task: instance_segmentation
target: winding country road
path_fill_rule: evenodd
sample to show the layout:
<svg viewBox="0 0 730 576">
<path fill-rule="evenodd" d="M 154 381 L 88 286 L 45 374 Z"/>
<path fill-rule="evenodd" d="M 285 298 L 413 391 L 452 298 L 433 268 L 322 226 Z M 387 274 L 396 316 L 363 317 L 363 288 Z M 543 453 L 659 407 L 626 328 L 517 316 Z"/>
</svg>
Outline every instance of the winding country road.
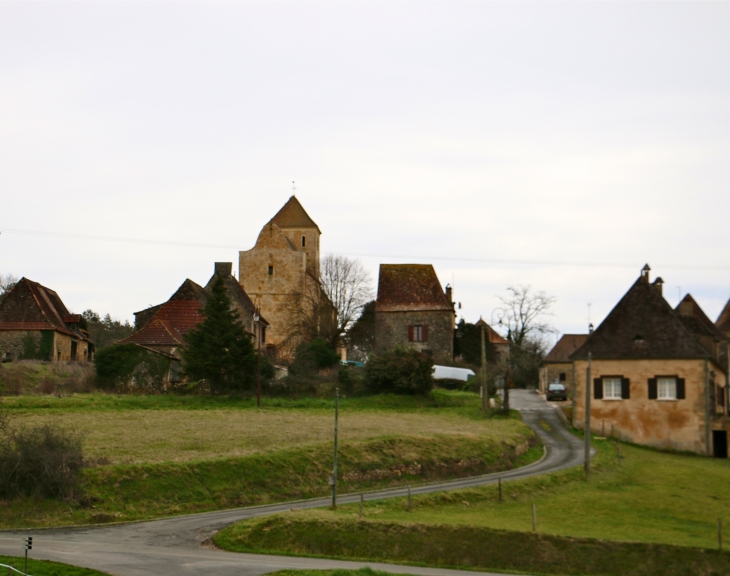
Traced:
<svg viewBox="0 0 730 576">
<path fill-rule="evenodd" d="M 110 526 L 39 530 L 20 532 L 0 531 L 0 554 L 21 556 L 23 537 L 33 535 L 32 557 L 92 568 L 117 576 L 150 576 L 155 575 L 198 576 L 202 574 L 218 576 L 240 576 L 257 575 L 283 569 L 325 569 L 370 567 L 388 572 L 424 575 L 465 575 L 464 571 L 371 563 L 265 555 L 229 553 L 203 545 L 215 532 L 239 520 L 300 508 L 324 507 L 330 504 L 330 498 L 319 498 L 310 500 L 189 515 L 159 520 Z M 512 471 L 412 487 L 412 495 L 496 483 L 499 477 L 504 481 L 534 476 L 583 464 L 583 443 L 568 432 L 555 409 L 532 391 L 513 391 L 511 398 L 512 408 L 519 410 L 524 420 L 541 438 L 546 448 L 544 457 L 536 463 Z M 406 489 L 398 488 L 364 494 L 366 500 L 372 500 L 406 496 Z M 359 494 L 339 496 L 339 504 L 359 501 Z"/>
</svg>

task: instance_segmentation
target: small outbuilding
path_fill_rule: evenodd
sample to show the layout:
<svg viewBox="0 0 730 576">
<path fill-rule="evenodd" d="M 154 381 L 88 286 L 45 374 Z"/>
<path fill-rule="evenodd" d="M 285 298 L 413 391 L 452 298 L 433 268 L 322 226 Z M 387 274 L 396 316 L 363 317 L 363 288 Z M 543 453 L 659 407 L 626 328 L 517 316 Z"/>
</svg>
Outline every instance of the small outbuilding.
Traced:
<svg viewBox="0 0 730 576">
<path fill-rule="evenodd" d="M 57 293 L 53 290 L 26 278 L 22 278 L 6 295 L 0 303 L 0 360 L 7 361 L 22 359 L 36 359 L 54 362 L 87 362 L 93 359 L 94 345 L 90 338 L 89 333 L 82 328 L 83 320 L 81 315 L 70 313 Z"/>
</svg>

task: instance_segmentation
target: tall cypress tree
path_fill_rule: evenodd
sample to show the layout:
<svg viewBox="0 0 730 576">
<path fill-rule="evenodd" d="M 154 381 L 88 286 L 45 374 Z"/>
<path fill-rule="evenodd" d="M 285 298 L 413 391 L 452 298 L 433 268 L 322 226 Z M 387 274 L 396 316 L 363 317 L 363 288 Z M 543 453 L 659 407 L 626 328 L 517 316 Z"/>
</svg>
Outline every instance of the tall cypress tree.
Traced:
<svg viewBox="0 0 730 576">
<path fill-rule="evenodd" d="M 227 294 L 223 278 L 219 275 L 214 282 L 209 296 L 203 309 L 204 320 L 185 335 L 186 345 L 180 349 L 184 360 L 184 371 L 187 376 L 197 380 L 205 379 L 210 386 L 211 394 L 235 390 L 249 389 L 254 383 L 256 372 L 256 354 L 249 336 L 245 332 L 237 312 L 231 308 L 231 301 Z"/>
</svg>

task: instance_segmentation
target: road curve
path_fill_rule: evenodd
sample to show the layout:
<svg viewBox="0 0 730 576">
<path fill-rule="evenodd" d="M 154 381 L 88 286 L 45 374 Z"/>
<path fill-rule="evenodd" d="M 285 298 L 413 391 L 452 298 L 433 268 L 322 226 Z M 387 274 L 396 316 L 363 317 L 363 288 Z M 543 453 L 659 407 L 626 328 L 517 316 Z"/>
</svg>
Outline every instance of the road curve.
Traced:
<svg viewBox="0 0 730 576">
<path fill-rule="evenodd" d="M 34 539 L 32 557 L 92 568 L 118 576 L 151 576 L 156 575 L 197 576 L 203 573 L 218 576 L 238 576 L 257 575 L 283 569 L 325 569 L 369 567 L 393 573 L 417 574 L 425 576 L 466 574 L 463 571 L 372 563 L 264 555 L 229 553 L 205 546 L 205 542 L 217 531 L 237 521 L 298 508 L 324 507 L 330 504 L 330 498 L 320 498 L 301 501 L 188 515 L 152 521 L 106 526 L 24 531 L 0 531 L 0 554 L 22 555 L 22 538 L 31 532 Z M 511 406 L 520 411 L 525 422 L 538 434 L 545 446 L 545 453 L 542 459 L 525 467 L 504 472 L 412 487 L 411 494 L 419 494 L 477 486 L 535 476 L 583 464 L 583 443 L 568 432 L 556 410 L 532 391 L 512 391 Z M 366 501 L 406 496 L 406 488 L 395 488 L 364 494 Z M 338 504 L 359 502 L 360 494 L 338 496 Z"/>
</svg>

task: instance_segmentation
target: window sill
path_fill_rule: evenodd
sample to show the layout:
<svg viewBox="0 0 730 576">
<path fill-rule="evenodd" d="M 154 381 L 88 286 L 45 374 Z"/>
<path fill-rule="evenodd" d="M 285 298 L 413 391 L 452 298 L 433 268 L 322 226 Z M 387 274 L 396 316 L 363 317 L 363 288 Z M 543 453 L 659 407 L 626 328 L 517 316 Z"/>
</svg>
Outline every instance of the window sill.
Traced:
<svg viewBox="0 0 730 576">
<path fill-rule="evenodd" d="M 620 401 L 624 399 L 622 398 L 603 398 L 603 400 L 608 401 Z"/>
<path fill-rule="evenodd" d="M 658 397 L 657 401 L 662 402 L 677 402 L 678 400 L 679 399 L 673 398 L 665 398 L 659 399 Z"/>
</svg>

